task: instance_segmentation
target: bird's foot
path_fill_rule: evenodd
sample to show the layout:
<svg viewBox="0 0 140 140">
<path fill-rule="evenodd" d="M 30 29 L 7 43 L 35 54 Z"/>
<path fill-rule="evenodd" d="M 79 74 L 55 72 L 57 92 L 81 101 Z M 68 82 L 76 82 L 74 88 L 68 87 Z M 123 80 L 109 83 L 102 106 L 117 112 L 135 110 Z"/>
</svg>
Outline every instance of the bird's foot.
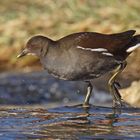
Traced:
<svg viewBox="0 0 140 140">
<path fill-rule="evenodd" d="M 133 107 L 131 105 L 127 103 L 122 100 L 122 108 L 128 108 Z"/>
<path fill-rule="evenodd" d="M 115 108 L 122 108 L 122 102 L 116 101 L 117 100 L 113 100 L 113 104 L 112 107 Z"/>
<path fill-rule="evenodd" d="M 83 103 L 83 108 L 90 108 L 91 106 L 91 104 L 87 103 Z"/>
<path fill-rule="evenodd" d="M 125 108 L 132 107 L 132 106 L 125 102 L 121 99 L 121 101 L 119 101 L 113 100 L 113 108 Z"/>
</svg>

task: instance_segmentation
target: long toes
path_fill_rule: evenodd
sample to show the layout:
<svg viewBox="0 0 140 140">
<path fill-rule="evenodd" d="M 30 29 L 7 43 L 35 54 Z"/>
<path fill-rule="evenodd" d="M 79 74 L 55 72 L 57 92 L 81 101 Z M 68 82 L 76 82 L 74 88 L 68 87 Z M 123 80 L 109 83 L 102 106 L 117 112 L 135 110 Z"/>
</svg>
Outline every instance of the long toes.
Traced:
<svg viewBox="0 0 140 140">
<path fill-rule="evenodd" d="M 121 99 L 121 103 L 120 101 L 113 100 L 113 108 L 124 108 L 133 107 L 131 105 L 127 103 L 122 100 Z"/>
<path fill-rule="evenodd" d="M 122 102 L 122 107 L 124 108 L 133 107 L 131 105 L 123 101 Z"/>
<path fill-rule="evenodd" d="M 122 106 L 122 102 L 120 101 L 113 100 L 113 108 L 121 108 Z"/>
<path fill-rule="evenodd" d="M 83 103 L 83 108 L 90 108 L 91 105 L 88 103 Z"/>
</svg>

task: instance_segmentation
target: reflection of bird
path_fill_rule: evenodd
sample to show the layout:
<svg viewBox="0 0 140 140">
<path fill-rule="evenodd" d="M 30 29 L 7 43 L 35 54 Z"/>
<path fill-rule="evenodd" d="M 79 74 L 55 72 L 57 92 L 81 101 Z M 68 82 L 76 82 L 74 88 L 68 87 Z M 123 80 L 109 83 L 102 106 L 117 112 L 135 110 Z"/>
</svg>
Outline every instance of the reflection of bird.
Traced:
<svg viewBox="0 0 140 140">
<path fill-rule="evenodd" d="M 126 65 L 126 59 L 129 54 L 135 49 L 140 46 L 140 35 L 132 36 L 135 32 L 134 30 L 130 30 L 125 32 L 114 34 L 104 34 L 92 32 L 83 32 L 71 34 L 60 39 L 56 41 L 54 41 L 44 36 L 38 35 L 33 37 L 27 42 L 26 47 L 18 56 L 19 57 L 29 54 L 35 55 L 39 57 L 44 68 L 51 74 L 56 77 L 60 79 L 67 80 L 73 80 L 77 81 L 80 80 L 84 81 L 88 83 L 87 90 L 87 94 L 85 99 L 84 106 L 89 106 L 89 101 L 92 89 L 91 80 L 92 79 L 99 77 L 107 72 L 115 70 L 115 72 L 108 82 L 109 88 L 112 94 L 113 98 L 113 106 L 121 105 L 121 97 L 117 89 L 119 84 L 115 81 L 117 76 L 122 72 Z"/>
</svg>

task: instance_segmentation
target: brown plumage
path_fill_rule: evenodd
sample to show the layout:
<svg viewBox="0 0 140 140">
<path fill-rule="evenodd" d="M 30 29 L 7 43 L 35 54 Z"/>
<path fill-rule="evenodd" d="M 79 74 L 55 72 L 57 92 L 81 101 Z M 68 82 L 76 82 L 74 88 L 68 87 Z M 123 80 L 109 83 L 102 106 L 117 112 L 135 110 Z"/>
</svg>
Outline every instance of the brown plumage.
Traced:
<svg viewBox="0 0 140 140">
<path fill-rule="evenodd" d="M 61 46 L 68 47 L 73 47 L 80 46 L 84 48 L 104 48 L 108 50 L 108 52 L 112 53 L 115 57 L 117 59 L 121 59 L 121 60 L 125 59 L 128 55 L 129 54 L 125 51 L 131 46 L 127 45 L 132 42 L 133 42 L 133 36 L 135 32 L 135 30 L 130 30 L 125 32 L 113 34 L 104 34 L 92 32 L 83 32 L 71 34 L 58 40 L 59 43 L 66 44 Z"/>
</svg>

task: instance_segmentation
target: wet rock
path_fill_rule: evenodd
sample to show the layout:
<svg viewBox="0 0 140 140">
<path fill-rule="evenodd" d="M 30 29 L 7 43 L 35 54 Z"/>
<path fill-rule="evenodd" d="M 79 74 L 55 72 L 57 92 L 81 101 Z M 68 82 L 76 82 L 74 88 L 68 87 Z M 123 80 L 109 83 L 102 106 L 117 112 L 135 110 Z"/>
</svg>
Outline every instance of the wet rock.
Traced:
<svg viewBox="0 0 140 140">
<path fill-rule="evenodd" d="M 120 90 L 120 92 L 124 101 L 125 101 L 131 105 L 136 107 L 140 107 L 140 81 L 136 81 L 132 82 L 131 86 L 127 88 Z"/>
</svg>

